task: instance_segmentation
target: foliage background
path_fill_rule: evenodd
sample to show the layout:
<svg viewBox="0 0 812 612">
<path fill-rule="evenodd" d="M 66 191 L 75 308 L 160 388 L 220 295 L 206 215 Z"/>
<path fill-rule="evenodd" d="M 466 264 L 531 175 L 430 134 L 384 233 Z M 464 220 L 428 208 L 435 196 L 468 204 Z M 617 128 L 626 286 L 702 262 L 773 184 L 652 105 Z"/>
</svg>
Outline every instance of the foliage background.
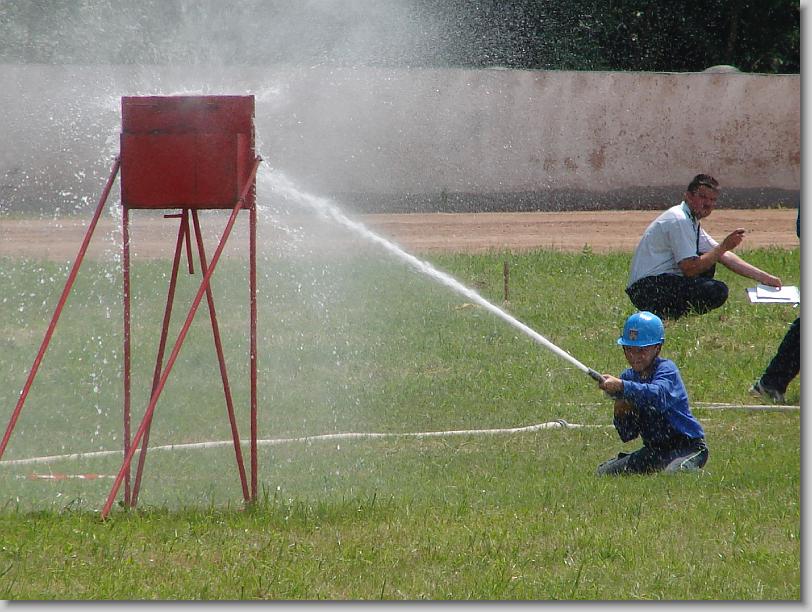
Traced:
<svg viewBox="0 0 812 612">
<path fill-rule="evenodd" d="M 443 0 L 245 0 L 234 4 L 215 0 L 146 0 L 135 3 L 118 0 L 7 0 L 0 4 L 0 61 L 11 63 L 81 63 L 142 64 L 193 63 L 262 64 L 287 63 L 429 67 L 500 67 L 526 69 L 665 71 L 700 71 L 715 65 L 730 64 L 745 72 L 796 73 L 800 71 L 800 3 L 789 0 L 523 0 Z"/>
</svg>

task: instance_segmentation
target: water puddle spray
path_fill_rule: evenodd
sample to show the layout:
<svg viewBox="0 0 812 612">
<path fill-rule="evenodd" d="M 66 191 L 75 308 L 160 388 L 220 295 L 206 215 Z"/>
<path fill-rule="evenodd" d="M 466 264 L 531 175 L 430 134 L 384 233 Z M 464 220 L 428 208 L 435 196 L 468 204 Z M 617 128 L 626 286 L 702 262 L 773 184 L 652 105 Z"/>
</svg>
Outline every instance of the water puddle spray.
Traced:
<svg viewBox="0 0 812 612">
<path fill-rule="evenodd" d="M 598 381 L 602 376 L 594 370 L 586 366 L 568 353 L 528 326 L 486 299 L 448 274 L 437 269 L 429 263 L 420 259 L 405 251 L 397 245 L 372 231 L 363 224 L 346 216 L 336 204 L 326 198 L 304 192 L 298 188 L 283 173 L 265 166 L 261 166 L 257 176 L 264 186 L 280 197 L 309 206 L 320 214 L 347 228 L 366 239 L 380 246 L 420 272 L 434 279 L 489 311 L 558 356 L 566 360 L 580 370 Z"/>
</svg>

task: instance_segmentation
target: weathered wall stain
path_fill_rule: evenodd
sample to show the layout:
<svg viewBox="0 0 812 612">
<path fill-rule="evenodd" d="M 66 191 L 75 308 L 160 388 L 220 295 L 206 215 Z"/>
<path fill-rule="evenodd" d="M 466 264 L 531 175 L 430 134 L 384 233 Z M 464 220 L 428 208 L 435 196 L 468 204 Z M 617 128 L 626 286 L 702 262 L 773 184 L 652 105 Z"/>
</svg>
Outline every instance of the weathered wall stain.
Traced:
<svg viewBox="0 0 812 612">
<path fill-rule="evenodd" d="M 724 187 L 723 198 L 730 206 L 765 206 L 785 203 L 798 195 L 800 187 L 800 76 L 729 73 L 642 73 L 437 69 L 412 70 L 311 67 L 16 66 L 0 65 L 0 129 L 8 144 L 0 153 L 0 204 L 3 210 L 34 208 L 70 207 L 71 196 L 79 209 L 94 199 L 116 153 L 120 119 L 119 99 L 124 95 L 169 95 L 174 93 L 255 94 L 257 138 L 264 159 L 309 191 L 334 197 L 361 211 L 466 210 L 522 210 L 661 207 L 678 197 L 696 172 L 713 173 Z"/>
</svg>

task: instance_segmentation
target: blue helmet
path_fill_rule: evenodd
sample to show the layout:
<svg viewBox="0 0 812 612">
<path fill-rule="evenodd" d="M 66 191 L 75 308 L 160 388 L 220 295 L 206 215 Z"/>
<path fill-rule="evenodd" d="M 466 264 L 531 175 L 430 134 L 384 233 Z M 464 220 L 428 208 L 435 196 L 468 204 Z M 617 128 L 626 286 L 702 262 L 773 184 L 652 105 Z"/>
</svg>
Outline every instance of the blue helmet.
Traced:
<svg viewBox="0 0 812 612">
<path fill-rule="evenodd" d="M 664 326 L 660 318 L 656 315 L 647 311 L 640 311 L 629 316 L 624 325 L 622 336 L 617 340 L 617 344 L 624 346 L 634 346 L 641 347 L 654 345 L 663 343 L 665 339 Z"/>
</svg>

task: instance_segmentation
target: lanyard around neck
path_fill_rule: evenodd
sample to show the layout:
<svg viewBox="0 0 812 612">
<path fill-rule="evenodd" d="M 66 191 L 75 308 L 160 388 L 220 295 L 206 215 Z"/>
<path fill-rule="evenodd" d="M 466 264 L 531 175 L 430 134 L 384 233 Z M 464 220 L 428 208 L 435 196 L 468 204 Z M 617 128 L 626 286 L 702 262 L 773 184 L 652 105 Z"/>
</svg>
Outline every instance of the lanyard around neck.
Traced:
<svg viewBox="0 0 812 612">
<path fill-rule="evenodd" d="M 696 226 L 696 252 L 699 256 L 699 251 L 700 229 L 701 225 L 699 219 L 697 219 L 693 212 L 685 201 L 683 205 L 689 218 Z"/>
</svg>

